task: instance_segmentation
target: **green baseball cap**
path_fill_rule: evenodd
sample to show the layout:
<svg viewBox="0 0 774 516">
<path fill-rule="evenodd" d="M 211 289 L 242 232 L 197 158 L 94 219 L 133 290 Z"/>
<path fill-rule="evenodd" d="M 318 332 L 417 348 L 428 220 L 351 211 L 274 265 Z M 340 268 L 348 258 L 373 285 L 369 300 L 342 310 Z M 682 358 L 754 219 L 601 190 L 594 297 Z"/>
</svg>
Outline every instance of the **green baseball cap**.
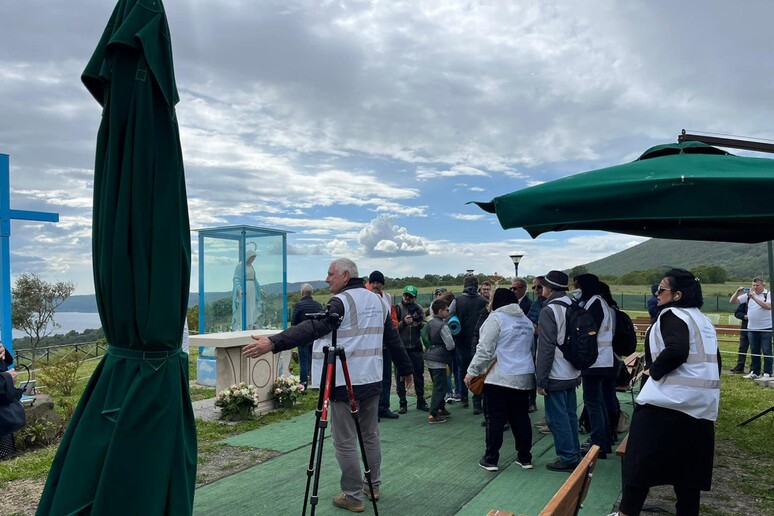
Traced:
<svg viewBox="0 0 774 516">
<path fill-rule="evenodd" d="M 408 294 L 414 297 L 418 296 L 418 290 L 415 286 L 411 285 L 407 285 L 403 290 L 403 294 Z"/>
</svg>

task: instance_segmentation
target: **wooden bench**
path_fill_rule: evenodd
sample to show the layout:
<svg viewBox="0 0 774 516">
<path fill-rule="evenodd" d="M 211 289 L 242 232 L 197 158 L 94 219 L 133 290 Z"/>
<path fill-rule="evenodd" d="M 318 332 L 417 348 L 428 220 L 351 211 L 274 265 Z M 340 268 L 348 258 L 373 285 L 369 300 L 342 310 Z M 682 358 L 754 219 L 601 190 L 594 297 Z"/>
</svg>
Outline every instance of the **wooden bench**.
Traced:
<svg viewBox="0 0 774 516">
<path fill-rule="evenodd" d="M 624 364 L 627 368 L 630 374 L 631 378 L 628 384 L 616 387 L 616 391 L 621 392 L 630 392 L 632 396 L 632 403 L 634 403 L 634 394 L 636 386 L 640 383 L 645 367 L 645 352 L 635 352 L 630 355 L 624 360 Z"/>
<path fill-rule="evenodd" d="M 584 457 L 544 508 L 538 516 L 577 516 L 587 495 L 593 474 L 600 448 L 595 444 Z M 511 512 L 493 509 L 488 512 L 486 516 L 516 516 Z"/>
</svg>

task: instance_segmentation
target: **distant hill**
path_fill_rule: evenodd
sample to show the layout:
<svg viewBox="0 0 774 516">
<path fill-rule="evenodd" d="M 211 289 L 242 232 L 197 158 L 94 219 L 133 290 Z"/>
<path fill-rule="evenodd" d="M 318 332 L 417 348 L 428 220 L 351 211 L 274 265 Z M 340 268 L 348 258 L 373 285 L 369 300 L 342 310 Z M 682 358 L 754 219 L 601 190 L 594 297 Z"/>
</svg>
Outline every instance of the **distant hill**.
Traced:
<svg viewBox="0 0 774 516">
<path fill-rule="evenodd" d="M 98 312 L 95 295 L 73 295 L 60 305 L 58 312 L 70 312 L 93 313 Z M 323 281 L 308 281 L 302 282 L 287 283 L 288 293 L 298 292 L 302 284 L 307 283 L 311 284 L 315 290 L 322 289 L 327 289 L 328 285 Z M 221 298 L 231 296 L 231 291 L 225 291 L 221 292 L 209 292 L 205 294 L 205 302 L 208 303 Z M 279 294 L 282 290 L 282 283 L 263 284 L 262 287 L 268 294 Z M 188 307 L 192 307 L 198 305 L 199 294 L 193 291 L 189 295 Z"/>
<path fill-rule="evenodd" d="M 584 265 L 589 272 L 593 274 L 619 276 L 632 271 L 666 267 L 678 267 L 690 269 L 702 265 L 713 265 L 723 267 L 730 276 L 748 280 L 757 275 L 768 277 L 767 243 L 741 244 L 720 242 L 688 241 L 651 239 L 633 247 L 602 259 Z"/>
</svg>

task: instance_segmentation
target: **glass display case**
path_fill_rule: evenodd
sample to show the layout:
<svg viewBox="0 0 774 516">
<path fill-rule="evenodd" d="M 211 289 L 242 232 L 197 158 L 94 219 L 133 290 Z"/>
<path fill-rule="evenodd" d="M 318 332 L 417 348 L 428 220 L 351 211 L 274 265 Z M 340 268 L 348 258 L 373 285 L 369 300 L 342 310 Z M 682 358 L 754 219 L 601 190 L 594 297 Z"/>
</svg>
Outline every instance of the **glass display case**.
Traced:
<svg viewBox="0 0 774 516">
<path fill-rule="evenodd" d="M 278 230 L 241 225 L 198 230 L 199 314 L 199 334 L 265 329 L 283 330 L 287 327 L 288 317 L 287 294 L 287 232 Z M 215 383 L 215 364 L 201 364 L 198 382 L 207 385 Z M 214 351 L 204 347 L 200 352 L 200 360 L 212 359 Z"/>
</svg>

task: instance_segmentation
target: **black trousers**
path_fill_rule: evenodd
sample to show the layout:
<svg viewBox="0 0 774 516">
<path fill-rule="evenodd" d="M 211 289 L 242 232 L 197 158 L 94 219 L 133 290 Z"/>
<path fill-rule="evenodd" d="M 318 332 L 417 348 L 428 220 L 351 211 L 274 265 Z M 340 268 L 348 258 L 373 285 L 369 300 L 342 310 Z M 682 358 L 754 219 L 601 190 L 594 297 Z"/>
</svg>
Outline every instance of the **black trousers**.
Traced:
<svg viewBox="0 0 774 516">
<path fill-rule="evenodd" d="M 745 363 L 747 358 L 747 354 L 749 346 L 748 332 L 743 329 L 740 333 L 740 336 L 738 352 L 738 359 L 735 367 L 733 368 L 739 371 L 745 371 Z"/>
<path fill-rule="evenodd" d="M 414 384 L 414 388 L 417 396 L 417 403 L 421 405 L 425 403 L 424 396 L 424 365 L 423 352 L 422 347 L 406 349 L 408 355 L 412 364 Z M 405 382 L 401 378 L 397 378 L 396 389 L 400 402 L 401 406 L 407 406 Z"/>
<path fill-rule="evenodd" d="M 506 422 L 510 424 L 511 430 L 514 436 L 518 460 L 522 463 L 531 463 L 532 427 L 529 417 L 528 408 L 529 390 L 520 390 L 496 385 L 484 384 L 484 410 L 486 425 L 486 449 L 485 456 L 488 463 L 497 464 L 499 459 L 499 451 L 503 442 L 503 429 Z"/>
<path fill-rule="evenodd" d="M 649 487 L 631 486 L 625 485 L 623 489 L 622 498 L 618 511 L 629 516 L 638 516 L 642 510 L 645 501 L 649 492 Z M 677 486 L 673 486 L 676 497 L 676 516 L 698 516 L 700 507 L 700 490 L 696 489 Z"/>
<path fill-rule="evenodd" d="M 437 369 L 433 368 L 429 370 L 433 384 L 432 396 L 429 411 L 431 415 L 435 416 L 439 411 L 443 411 L 445 408 L 445 397 L 447 385 L 447 373 L 446 368 L 441 368 Z"/>
</svg>

